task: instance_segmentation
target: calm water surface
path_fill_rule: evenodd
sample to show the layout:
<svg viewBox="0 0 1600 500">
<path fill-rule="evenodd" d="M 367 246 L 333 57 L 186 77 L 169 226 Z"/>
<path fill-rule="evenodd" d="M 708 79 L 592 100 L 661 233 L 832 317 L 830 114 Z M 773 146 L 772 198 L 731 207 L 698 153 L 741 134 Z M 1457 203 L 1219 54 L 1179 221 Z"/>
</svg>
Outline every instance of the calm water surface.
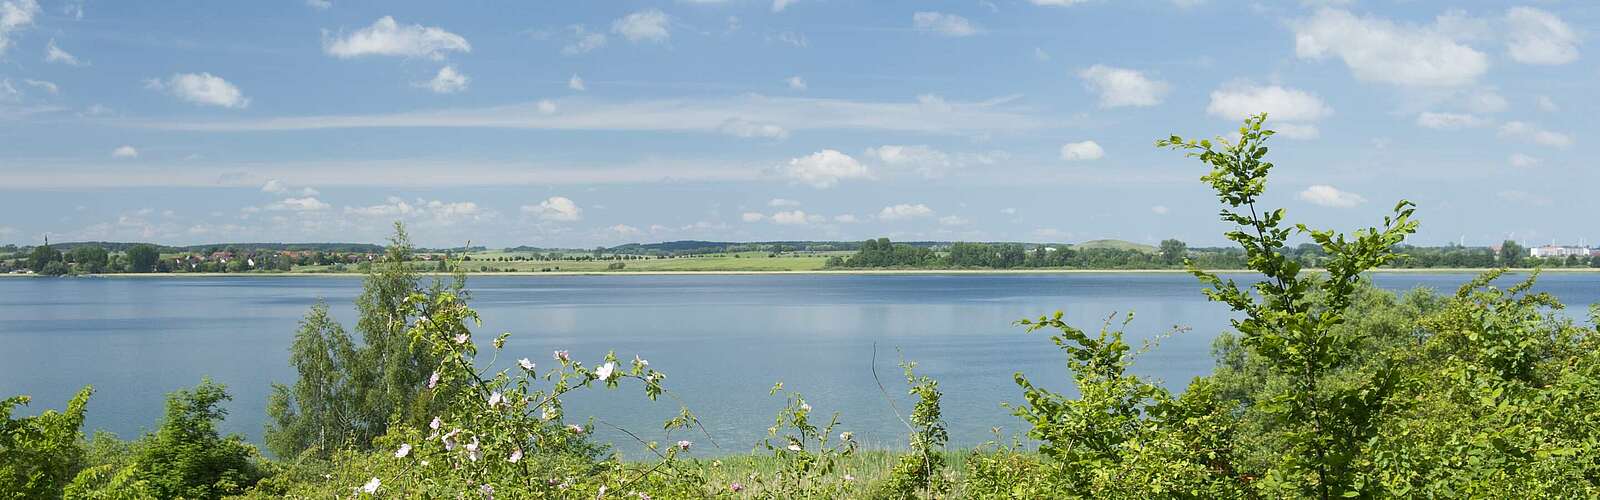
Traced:
<svg viewBox="0 0 1600 500">
<path fill-rule="evenodd" d="M 1180 325 L 1191 328 L 1137 359 L 1135 370 L 1179 388 L 1210 369 L 1209 342 L 1228 325 L 1226 307 L 1205 301 L 1194 279 L 1184 274 L 554 276 L 472 277 L 472 304 L 485 320 L 477 338 L 485 342 L 501 331 L 513 332 L 500 368 L 523 356 L 545 365 L 553 349 L 566 349 L 585 363 L 595 363 L 611 348 L 624 360 L 637 353 L 668 375 L 667 386 L 696 411 L 723 453 L 749 451 L 784 402 L 767 394 L 774 381 L 803 394 L 820 413 L 841 412 L 842 428 L 884 447 L 903 444 L 904 432 L 872 378 L 873 348 L 877 345 L 877 370 L 890 394 L 907 409 L 895 348 L 940 382 L 953 445 L 974 445 L 992 438 L 991 427 L 1014 432 L 1021 423 L 1000 404 L 1022 400 L 1011 375 L 1019 370 L 1046 386 L 1063 389 L 1070 385 L 1062 357 L 1043 334 L 1025 335 L 1011 322 L 1061 309 L 1079 328 L 1094 329 L 1111 313 L 1137 312 L 1128 336 L 1135 345 Z M 0 397 L 27 393 L 36 399 L 26 414 L 60 406 L 83 384 L 95 385 L 86 428 L 109 430 L 129 439 L 157 426 L 166 392 L 195 385 L 205 375 L 228 385 L 234 397 L 224 431 L 242 433 L 259 444 L 271 382 L 293 383 L 287 355 L 297 321 L 316 300 L 327 299 L 339 319 L 352 331 L 360 279 L 336 277 L 212 277 L 155 279 L 0 279 Z M 588 393 L 569 400 L 569 416 L 589 416 L 659 439 L 659 424 L 678 408 L 666 399 L 650 404 L 637 389 Z M 1551 274 L 1541 278 L 1539 288 L 1557 295 L 1579 318 L 1586 305 L 1600 301 L 1600 274 Z M 1380 274 L 1375 283 L 1390 290 L 1430 287 L 1449 292 L 1471 277 L 1467 274 Z M 691 436 L 707 454 L 718 452 L 704 436 Z M 638 447 L 604 432 L 626 452 Z"/>
</svg>

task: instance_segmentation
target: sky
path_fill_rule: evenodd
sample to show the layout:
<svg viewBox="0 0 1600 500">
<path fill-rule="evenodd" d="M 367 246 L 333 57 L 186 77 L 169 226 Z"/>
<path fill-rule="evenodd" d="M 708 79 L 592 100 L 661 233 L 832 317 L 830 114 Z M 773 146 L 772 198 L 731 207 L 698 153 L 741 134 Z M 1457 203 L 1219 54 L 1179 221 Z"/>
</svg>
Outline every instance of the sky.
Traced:
<svg viewBox="0 0 1600 500">
<path fill-rule="evenodd" d="M 1153 145 L 1158 137 L 1226 135 L 1249 113 L 1269 112 L 1275 167 L 1264 202 L 1313 227 L 1349 230 L 1375 225 L 1402 198 L 1419 204 L 1417 244 L 1600 243 L 1597 164 L 1583 149 L 1600 127 L 1600 64 L 1588 51 L 1600 3 L 1573 0 L 1485 1 L 975 0 L 707 0 L 461 3 L 395 1 L 117 2 L 90 0 L 0 0 L 0 243 L 100 240 L 192 244 L 215 242 L 380 242 L 398 219 L 421 245 L 581 247 L 689 239 L 727 241 L 866 239 L 1067 242 L 1112 238 L 1149 243 L 1173 237 L 1198 245 L 1224 245 L 1215 196 L 1198 180 L 1206 166 Z"/>
</svg>

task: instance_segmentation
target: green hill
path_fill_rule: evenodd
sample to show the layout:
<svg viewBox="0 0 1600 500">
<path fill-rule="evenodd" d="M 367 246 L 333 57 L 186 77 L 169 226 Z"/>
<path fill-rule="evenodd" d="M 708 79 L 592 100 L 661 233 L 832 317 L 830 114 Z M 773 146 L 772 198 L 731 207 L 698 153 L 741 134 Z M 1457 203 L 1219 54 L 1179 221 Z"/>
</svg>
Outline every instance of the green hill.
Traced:
<svg viewBox="0 0 1600 500">
<path fill-rule="evenodd" d="M 1070 245 L 1075 249 L 1083 249 L 1104 248 L 1136 251 L 1148 253 L 1154 253 L 1158 250 L 1155 246 L 1114 239 L 1099 239 Z"/>
</svg>

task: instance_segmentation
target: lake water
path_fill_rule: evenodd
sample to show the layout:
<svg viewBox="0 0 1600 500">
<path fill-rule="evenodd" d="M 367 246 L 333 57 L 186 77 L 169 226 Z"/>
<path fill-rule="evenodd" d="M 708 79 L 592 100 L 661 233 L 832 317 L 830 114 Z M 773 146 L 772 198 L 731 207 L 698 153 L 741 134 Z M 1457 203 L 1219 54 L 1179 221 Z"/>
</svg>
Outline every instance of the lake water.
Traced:
<svg viewBox="0 0 1600 500">
<path fill-rule="evenodd" d="M 940 382 L 953 446 L 970 446 L 990 440 L 992 427 L 1015 433 L 1022 426 L 1000 403 L 1022 400 L 1011 375 L 1020 370 L 1047 387 L 1070 387 L 1063 359 L 1043 332 L 1026 335 L 1011 322 L 1061 309 L 1079 328 L 1094 329 L 1111 313 L 1137 312 L 1127 338 L 1134 344 L 1183 324 L 1193 330 L 1169 338 L 1136 361 L 1135 371 L 1160 378 L 1176 389 L 1211 369 L 1210 341 L 1227 326 L 1227 307 L 1206 301 L 1193 278 L 1179 273 L 1105 274 L 519 276 L 471 277 L 472 304 L 485 320 L 477 338 L 485 343 L 501 331 L 513 332 L 500 367 L 523 355 L 547 366 L 552 350 L 565 349 L 582 362 L 595 363 L 611 348 L 624 360 L 639 354 L 668 375 L 666 386 L 698 413 L 718 447 L 695 435 L 698 454 L 749 452 L 784 401 L 767 393 L 776 380 L 803 394 L 820 413 L 842 412 L 840 430 L 851 430 L 870 444 L 901 446 L 905 433 L 872 378 L 874 344 L 878 374 L 901 408 L 908 409 L 895 348 Z M 95 385 L 86 428 L 108 430 L 130 439 L 157 426 L 166 392 L 195 385 L 205 375 L 227 385 L 234 396 L 223 430 L 241 433 L 259 444 L 270 383 L 293 383 L 286 355 L 298 320 L 317 299 L 326 299 L 351 331 L 360 280 L 346 277 L 210 277 L 131 279 L 0 279 L 0 397 L 29 393 L 35 401 L 23 414 L 59 407 L 83 384 Z M 585 393 L 569 400 L 569 417 L 594 416 L 658 440 L 660 422 L 678 409 L 666 398 L 652 404 L 636 389 Z M 1541 277 L 1539 288 L 1561 298 L 1577 318 L 1590 303 L 1600 302 L 1600 274 L 1551 274 Z M 1471 274 L 1376 274 L 1376 284 L 1395 291 L 1422 286 L 1450 292 Z M 601 432 L 632 456 L 638 444 Z"/>
</svg>

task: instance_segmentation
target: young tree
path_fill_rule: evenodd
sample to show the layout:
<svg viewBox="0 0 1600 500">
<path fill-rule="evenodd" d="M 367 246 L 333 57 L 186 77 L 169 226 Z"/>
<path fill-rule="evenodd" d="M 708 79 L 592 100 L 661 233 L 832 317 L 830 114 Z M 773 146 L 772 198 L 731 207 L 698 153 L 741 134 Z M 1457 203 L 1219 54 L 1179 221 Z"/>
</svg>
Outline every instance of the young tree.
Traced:
<svg viewBox="0 0 1600 500">
<path fill-rule="evenodd" d="M 1502 244 L 1498 253 L 1498 259 L 1501 266 L 1510 267 L 1520 267 L 1528 253 L 1526 248 L 1512 240 L 1505 240 Z"/>
<path fill-rule="evenodd" d="M 81 271 L 91 273 L 99 273 L 104 271 L 109 263 L 109 253 L 102 247 L 91 245 L 85 245 L 71 249 L 66 255 L 67 260 L 77 265 Z"/>
<path fill-rule="evenodd" d="M 27 405 L 30 399 L 25 395 L 0 400 L 0 494 L 8 498 L 60 498 L 64 488 L 84 466 L 85 452 L 82 446 L 83 437 L 81 430 L 87 403 L 92 391 L 92 387 L 85 387 L 69 402 L 65 412 L 49 410 L 37 416 L 13 419 L 12 412 L 15 407 Z"/>
<path fill-rule="evenodd" d="M 158 249 L 152 245 L 144 244 L 131 246 L 126 252 L 129 272 L 142 273 L 152 272 L 160 258 Z"/>
<path fill-rule="evenodd" d="M 1163 263 L 1170 265 L 1174 265 L 1182 263 L 1187 257 L 1187 246 L 1185 242 L 1175 239 L 1167 239 L 1160 242 L 1159 249 L 1159 254 Z"/>
<path fill-rule="evenodd" d="M 257 452 L 238 434 L 222 437 L 215 426 L 228 413 L 221 403 L 231 399 L 224 386 L 206 379 L 192 390 L 178 390 L 168 395 L 165 418 L 157 432 L 147 437 L 135 458 L 134 475 L 147 484 L 159 498 L 212 499 L 243 492 L 262 477 L 252 461 Z"/>
<path fill-rule="evenodd" d="M 55 262 L 59 262 L 63 259 L 62 253 L 46 244 L 34 247 L 30 254 L 28 262 L 28 268 L 36 272 L 42 272 L 48 264 Z"/>
</svg>

